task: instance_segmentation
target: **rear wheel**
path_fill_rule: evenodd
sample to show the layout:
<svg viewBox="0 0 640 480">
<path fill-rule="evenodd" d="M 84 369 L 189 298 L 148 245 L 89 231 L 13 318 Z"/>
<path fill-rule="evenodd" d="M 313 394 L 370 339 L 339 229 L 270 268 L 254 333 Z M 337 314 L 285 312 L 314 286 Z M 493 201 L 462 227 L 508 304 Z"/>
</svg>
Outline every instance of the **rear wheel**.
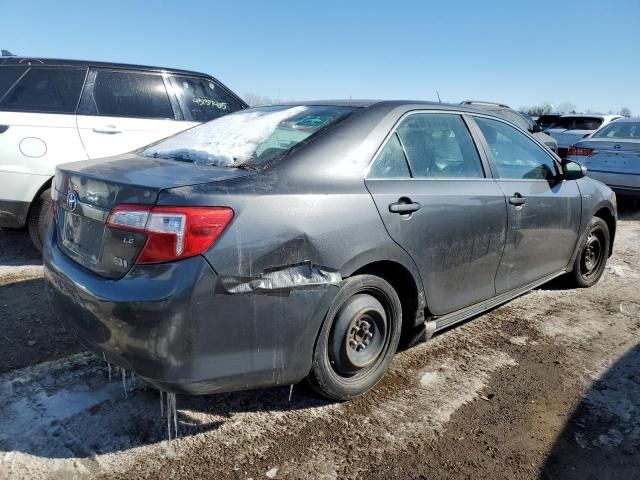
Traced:
<svg viewBox="0 0 640 480">
<path fill-rule="evenodd" d="M 597 283 L 604 271 L 610 248 L 610 237 L 608 227 L 605 221 L 598 217 L 594 217 L 588 226 L 586 235 L 581 245 L 571 273 L 572 280 L 577 287 L 590 287 Z"/>
<path fill-rule="evenodd" d="M 371 275 L 359 275 L 348 279 L 343 284 L 326 316 L 315 347 L 312 370 L 308 378 L 309 383 L 321 395 L 334 400 L 348 400 L 364 393 L 374 386 L 384 375 L 396 351 L 400 337 L 402 313 L 400 301 L 397 294 L 391 285 L 381 278 Z"/>
<path fill-rule="evenodd" d="M 27 226 L 30 238 L 35 246 L 39 251 L 42 251 L 43 241 L 50 223 L 51 217 L 51 196 L 50 189 L 47 189 L 35 200 L 31 206 L 27 220 Z"/>
</svg>

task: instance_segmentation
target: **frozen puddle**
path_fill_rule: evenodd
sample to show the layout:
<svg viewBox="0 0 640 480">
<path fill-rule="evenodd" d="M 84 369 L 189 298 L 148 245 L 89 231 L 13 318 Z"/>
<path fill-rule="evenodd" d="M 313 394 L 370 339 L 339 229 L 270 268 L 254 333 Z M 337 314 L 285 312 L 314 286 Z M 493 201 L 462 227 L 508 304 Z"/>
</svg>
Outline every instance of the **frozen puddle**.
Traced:
<svg viewBox="0 0 640 480">
<path fill-rule="evenodd" d="M 85 351 L 61 360 L 39 364 L 0 375 L 0 478 L 77 478 L 124 471 L 144 457 L 176 457 L 187 447 L 191 440 L 201 435 L 209 435 L 211 451 L 231 444 L 246 445 L 248 441 L 256 440 L 290 416 L 300 428 L 318 416 L 340 407 L 315 398 L 293 394 L 294 409 L 289 406 L 290 386 L 254 392 L 197 397 L 162 395 L 128 373 L 124 381 L 120 372 L 111 366 L 111 382 L 107 362 Z M 282 425 L 283 432 L 291 430 L 291 426 Z M 259 425 L 268 426 L 264 433 Z"/>
<path fill-rule="evenodd" d="M 136 386 L 129 374 L 126 378 L 127 393 L 123 392 L 123 381 L 121 375 L 114 375 L 110 383 L 107 377 L 106 364 L 91 354 L 84 352 L 59 361 L 45 363 L 0 375 L 0 416 L 2 423 L 0 430 L 0 477 L 7 473 L 11 476 L 50 476 L 53 471 L 70 477 L 95 473 L 101 470 L 101 458 L 106 459 L 104 454 L 127 452 L 126 456 L 142 445 L 155 445 L 164 452 L 168 449 L 166 419 L 162 418 L 158 404 L 158 391 Z"/>
</svg>

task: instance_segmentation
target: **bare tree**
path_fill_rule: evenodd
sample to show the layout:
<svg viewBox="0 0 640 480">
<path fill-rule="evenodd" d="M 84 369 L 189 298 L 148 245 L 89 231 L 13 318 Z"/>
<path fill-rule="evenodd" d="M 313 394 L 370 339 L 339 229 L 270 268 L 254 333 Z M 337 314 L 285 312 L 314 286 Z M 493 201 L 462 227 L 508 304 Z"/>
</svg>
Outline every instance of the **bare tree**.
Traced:
<svg viewBox="0 0 640 480">
<path fill-rule="evenodd" d="M 271 98 L 267 96 L 263 96 L 251 93 L 245 93 L 244 98 L 245 102 L 252 107 L 272 104 L 280 102 L 280 100 Z"/>
<path fill-rule="evenodd" d="M 626 117 L 631 117 L 632 115 L 632 113 L 630 109 L 626 107 L 622 107 L 618 113 L 618 114 L 623 116 Z"/>
<path fill-rule="evenodd" d="M 571 113 L 575 113 L 576 107 L 575 105 L 569 102 L 565 102 L 561 103 L 557 106 L 556 111 L 563 114 Z"/>
<path fill-rule="evenodd" d="M 553 112 L 553 107 L 549 103 L 545 102 L 539 105 L 521 109 L 524 111 L 527 111 L 529 115 L 535 116 L 539 116 L 547 114 Z"/>
</svg>

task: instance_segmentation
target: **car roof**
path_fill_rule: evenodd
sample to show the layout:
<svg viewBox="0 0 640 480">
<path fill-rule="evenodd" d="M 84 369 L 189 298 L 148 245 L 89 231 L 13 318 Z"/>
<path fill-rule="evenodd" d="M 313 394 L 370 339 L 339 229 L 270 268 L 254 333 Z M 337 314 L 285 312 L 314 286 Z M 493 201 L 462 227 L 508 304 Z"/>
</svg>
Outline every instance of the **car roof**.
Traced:
<svg viewBox="0 0 640 480">
<path fill-rule="evenodd" d="M 5 65 L 54 66 L 94 67 L 116 69 L 125 69 L 155 72 L 172 73 L 213 78 L 211 75 L 199 72 L 181 69 L 143 65 L 122 63 L 97 61 L 60 59 L 11 56 L 0 57 L 0 66 Z"/>
<path fill-rule="evenodd" d="M 461 102 L 460 101 L 460 105 L 475 105 L 487 107 L 492 107 L 506 109 L 512 109 L 508 105 L 500 103 L 487 101 L 471 100 L 465 100 Z"/>
<path fill-rule="evenodd" d="M 419 100 L 385 100 L 363 99 L 353 99 L 343 100 L 330 99 L 326 100 L 295 101 L 278 103 L 275 105 L 284 106 L 340 106 L 358 108 L 378 107 L 382 109 L 390 110 L 397 107 L 417 108 L 425 108 L 439 110 L 452 110 L 462 112 L 477 113 L 485 115 L 487 113 L 498 118 L 502 118 L 492 113 L 490 110 L 475 108 L 471 105 L 465 105 Z"/>
</svg>

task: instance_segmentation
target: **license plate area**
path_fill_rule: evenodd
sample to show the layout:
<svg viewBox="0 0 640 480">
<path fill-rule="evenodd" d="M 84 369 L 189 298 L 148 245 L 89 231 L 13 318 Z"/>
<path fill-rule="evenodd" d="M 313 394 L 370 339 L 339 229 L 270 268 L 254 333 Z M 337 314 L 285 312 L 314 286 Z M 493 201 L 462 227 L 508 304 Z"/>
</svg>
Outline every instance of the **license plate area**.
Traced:
<svg viewBox="0 0 640 480">
<path fill-rule="evenodd" d="M 95 265 L 99 263 L 100 259 L 103 241 L 104 228 L 103 224 L 94 220 L 63 210 L 63 218 L 61 231 L 62 245 L 73 254 L 79 257 L 84 262 Z"/>
</svg>

